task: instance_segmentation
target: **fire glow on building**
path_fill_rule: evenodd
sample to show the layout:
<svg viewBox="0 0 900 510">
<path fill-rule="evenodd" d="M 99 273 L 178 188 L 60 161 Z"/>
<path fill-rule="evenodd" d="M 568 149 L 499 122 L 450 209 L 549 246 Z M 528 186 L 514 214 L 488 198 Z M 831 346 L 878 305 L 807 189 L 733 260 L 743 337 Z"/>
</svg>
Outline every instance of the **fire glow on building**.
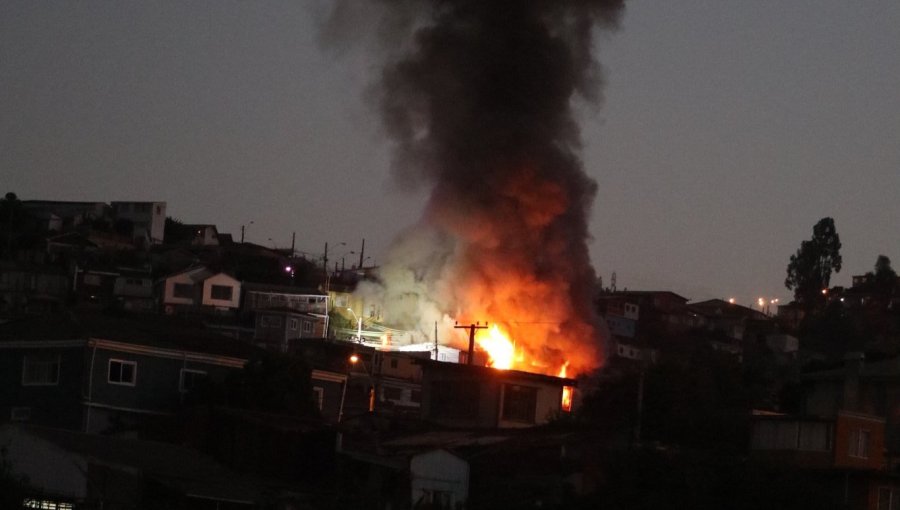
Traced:
<svg viewBox="0 0 900 510">
<path fill-rule="evenodd" d="M 380 283 L 363 285 L 359 291 L 384 304 L 384 321 L 394 327 L 421 332 L 426 338 L 437 332 L 442 343 L 452 343 L 465 349 L 467 338 L 453 324 L 490 323 L 490 327 L 476 334 L 477 345 L 493 367 L 571 377 L 601 366 L 603 333 L 590 303 L 596 274 L 589 261 L 587 215 L 597 187 L 579 161 L 580 136 L 570 103 L 578 96 L 592 102 L 599 99 L 600 71 L 592 56 L 595 30 L 615 29 L 623 9 L 622 0 L 436 0 L 383 3 L 383 24 L 393 36 L 379 88 L 384 125 L 394 144 L 393 170 L 399 183 L 429 186 L 430 198 L 421 219 L 394 241 L 380 274 Z M 338 5 L 333 22 L 340 23 L 341 11 L 352 8 L 352 1 Z"/>
</svg>

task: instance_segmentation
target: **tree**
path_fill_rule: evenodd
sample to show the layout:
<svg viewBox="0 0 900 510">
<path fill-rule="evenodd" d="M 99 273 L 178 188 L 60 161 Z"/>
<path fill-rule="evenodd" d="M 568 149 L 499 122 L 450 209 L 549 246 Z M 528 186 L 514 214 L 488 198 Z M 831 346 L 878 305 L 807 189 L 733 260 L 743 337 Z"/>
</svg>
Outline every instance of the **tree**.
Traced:
<svg viewBox="0 0 900 510">
<path fill-rule="evenodd" d="M 842 259 L 840 253 L 841 244 L 832 218 L 827 217 L 822 219 L 813 227 L 813 236 L 811 240 L 803 241 L 797 253 L 791 256 L 787 269 L 787 276 L 785 282 L 786 287 L 794 291 L 795 300 L 809 307 L 819 305 L 825 300 L 821 290 L 828 288 L 832 271 L 839 272 L 842 264 Z"/>
</svg>

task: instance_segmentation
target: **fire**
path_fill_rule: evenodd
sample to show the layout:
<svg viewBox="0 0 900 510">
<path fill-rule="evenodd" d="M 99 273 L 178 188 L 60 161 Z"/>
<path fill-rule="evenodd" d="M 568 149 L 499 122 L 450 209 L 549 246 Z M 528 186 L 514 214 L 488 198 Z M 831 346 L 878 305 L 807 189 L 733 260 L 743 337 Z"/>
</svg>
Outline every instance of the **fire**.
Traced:
<svg viewBox="0 0 900 510">
<path fill-rule="evenodd" d="M 488 366 L 500 369 L 515 369 L 533 372 L 553 374 L 549 367 L 535 359 L 528 359 L 522 349 L 517 349 L 516 343 L 510 339 L 510 335 L 494 323 L 489 329 L 487 333 L 476 337 L 476 341 L 479 348 L 488 354 Z M 556 375 L 562 378 L 567 377 L 568 368 L 570 363 L 567 359 L 561 366 Z"/>
<path fill-rule="evenodd" d="M 486 338 L 483 336 L 477 340 L 478 345 L 488 354 L 489 358 L 488 365 L 495 368 L 504 369 L 508 369 L 512 368 L 516 360 L 514 343 L 510 340 L 507 334 L 500 330 L 501 329 L 495 324 L 490 328 Z"/>
</svg>

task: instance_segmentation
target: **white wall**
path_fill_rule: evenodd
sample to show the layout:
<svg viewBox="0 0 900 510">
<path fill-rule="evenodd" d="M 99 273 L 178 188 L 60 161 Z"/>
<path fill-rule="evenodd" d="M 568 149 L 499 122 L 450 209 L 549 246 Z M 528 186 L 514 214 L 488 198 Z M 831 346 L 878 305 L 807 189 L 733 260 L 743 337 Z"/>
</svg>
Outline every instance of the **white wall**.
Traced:
<svg viewBox="0 0 900 510">
<path fill-rule="evenodd" d="M 456 508 L 457 503 L 464 505 L 468 498 L 469 476 L 469 466 L 467 462 L 445 450 L 433 450 L 412 457 L 410 461 L 411 502 L 413 507 L 428 492 L 438 491 L 451 493 L 450 508 Z"/>
<path fill-rule="evenodd" d="M 230 308 L 235 309 L 239 307 L 240 297 L 240 282 L 224 273 L 219 273 L 210 277 L 203 281 L 202 305 L 207 306 Z M 232 288 L 231 299 L 227 300 L 212 299 L 212 285 L 228 286 Z"/>
</svg>

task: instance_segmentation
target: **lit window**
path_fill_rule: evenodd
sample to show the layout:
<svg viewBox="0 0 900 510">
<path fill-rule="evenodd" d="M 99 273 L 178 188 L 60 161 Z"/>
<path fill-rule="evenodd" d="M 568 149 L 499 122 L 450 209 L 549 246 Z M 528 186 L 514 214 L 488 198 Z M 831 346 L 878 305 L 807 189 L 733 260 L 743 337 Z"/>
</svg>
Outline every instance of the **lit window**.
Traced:
<svg viewBox="0 0 900 510">
<path fill-rule="evenodd" d="M 112 359 L 109 361 L 108 378 L 108 382 L 114 384 L 134 386 L 136 379 L 136 362 Z"/>
<path fill-rule="evenodd" d="M 571 412 L 572 408 L 572 404 L 574 389 L 572 386 L 563 386 L 562 391 L 561 410 L 565 412 Z"/>
<path fill-rule="evenodd" d="M 23 361 L 22 386 L 40 386 L 57 385 L 59 381 L 60 355 L 56 354 L 54 355 L 26 355 Z"/>
</svg>

